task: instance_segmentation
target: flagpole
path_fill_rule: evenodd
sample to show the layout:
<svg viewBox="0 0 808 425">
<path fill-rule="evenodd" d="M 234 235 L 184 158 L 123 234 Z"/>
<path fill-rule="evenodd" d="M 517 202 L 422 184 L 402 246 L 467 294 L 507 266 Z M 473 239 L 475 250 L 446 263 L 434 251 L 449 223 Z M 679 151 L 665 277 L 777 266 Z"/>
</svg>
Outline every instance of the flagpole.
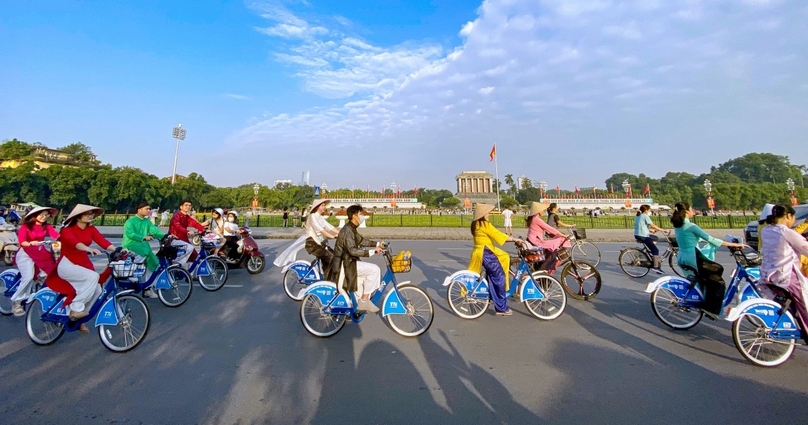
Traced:
<svg viewBox="0 0 808 425">
<path fill-rule="evenodd" d="M 497 208 L 500 212 L 501 211 L 500 202 L 500 186 L 498 174 L 498 156 L 496 150 L 496 141 L 494 144 L 495 158 L 494 156 L 495 166 L 495 170 L 497 185 Z"/>
</svg>

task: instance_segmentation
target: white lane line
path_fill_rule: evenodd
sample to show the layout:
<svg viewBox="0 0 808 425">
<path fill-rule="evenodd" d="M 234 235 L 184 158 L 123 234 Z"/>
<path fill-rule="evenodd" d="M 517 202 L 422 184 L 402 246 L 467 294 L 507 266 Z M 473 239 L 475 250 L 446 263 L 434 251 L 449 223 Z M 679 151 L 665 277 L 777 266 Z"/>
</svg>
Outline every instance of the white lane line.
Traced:
<svg viewBox="0 0 808 425">
<path fill-rule="evenodd" d="M 238 285 L 226 284 L 222 286 L 224 287 L 235 288 L 239 288 L 245 286 L 243 285 Z"/>
</svg>

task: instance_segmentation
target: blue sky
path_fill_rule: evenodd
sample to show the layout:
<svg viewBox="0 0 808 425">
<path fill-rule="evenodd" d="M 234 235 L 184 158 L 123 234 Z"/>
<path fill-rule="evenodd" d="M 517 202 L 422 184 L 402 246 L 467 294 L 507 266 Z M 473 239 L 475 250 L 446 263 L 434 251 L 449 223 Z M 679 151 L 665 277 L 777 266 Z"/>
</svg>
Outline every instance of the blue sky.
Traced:
<svg viewBox="0 0 808 425">
<path fill-rule="evenodd" d="M 228 2 L 165 1 L 93 2 L 89 1 L 5 2 L 0 6 L 0 139 L 15 138 L 57 147 L 80 141 L 90 146 L 104 163 L 134 166 L 163 177 L 171 174 L 175 144 L 170 129 L 181 122 L 188 133 L 180 148 L 178 174 L 197 172 L 218 187 L 288 179 L 299 182 L 303 171 L 310 170 L 312 184 L 327 183 L 329 187 L 379 188 L 394 181 L 403 187 L 455 188 L 454 176 L 464 170 L 495 170 L 487 155 L 497 141 L 500 179 L 507 173 L 566 187 L 599 185 L 613 173 L 626 172 L 661 177 L 666 171 L 707 172 L 709 167 L 750 152 L 768 152 L 789 156 L 794 164 L 808 164 L 808 29 L 808 2 L 779 0 L 571 0 L 327 1 L 309 0 Z"/>
</svg>

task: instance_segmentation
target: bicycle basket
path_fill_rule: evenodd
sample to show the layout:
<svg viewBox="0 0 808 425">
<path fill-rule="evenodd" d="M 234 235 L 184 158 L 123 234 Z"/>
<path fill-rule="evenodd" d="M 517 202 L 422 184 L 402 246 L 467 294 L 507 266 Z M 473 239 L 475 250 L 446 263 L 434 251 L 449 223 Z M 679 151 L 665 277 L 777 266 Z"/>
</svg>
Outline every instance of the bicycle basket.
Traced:
<svg viewBox="0 0 808 425">
<path fill-rule="evenodd" d="M 586 229 L 582 228 L 575 228 L 577 229 L 573 229 L 573 233 L 576 239 L 581 240 L 585 240 L 587 237 L 586 233 Z"/>
<path fill-rule="evenodd" d="M 568 260 L 570 258 L 570 254 L 569 249 L 564 247 L 561 247 L 556 251 L 557 259 L 561 262 Z"/>
<path fill-rule="evenodd" d="M 412 258 L 409 251 L 402 251 L 391 259 L 391 268 L 394 273 L 405 273 L 411 271 L 412 263 Z"/>
<path fill-rule="evenodd" d="M 542 248 L 537 250 L 523 250 L 521 253 L 525 261 L 529 263 L 541 262 L 545 260 L 545 257 Z"/>
<path fill-rule="evenodd" d="M 751 267 L 759 267 L 762 262 L 762 258 L 758 253 L 752 252 L 743 252 L 743 249 L 734 249 L 732 253 L 737 262 L 744 268 Z"/>
<path fill-rule="evenodd" d="M 112 270 L 112 274 L 114 278 L 119 279 L 127 279 L 135 275 L 135 271 L 138 266 L 137 264 L 130 262 L 128 263 L 124 261 L 115 261 L 110 263 Z"/>
</svg>

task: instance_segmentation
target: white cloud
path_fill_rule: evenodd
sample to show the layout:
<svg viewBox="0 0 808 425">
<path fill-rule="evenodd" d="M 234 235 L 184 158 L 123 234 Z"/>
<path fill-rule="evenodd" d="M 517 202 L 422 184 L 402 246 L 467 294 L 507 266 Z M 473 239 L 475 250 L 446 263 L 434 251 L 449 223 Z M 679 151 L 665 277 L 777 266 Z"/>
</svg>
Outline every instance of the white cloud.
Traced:
<svg viewBox="0 0 808 425">
<path fill-rule="evenodd" d="M 476 20 L 456 23 L 457 45 L 401 39 L 398 44 L 385 45 L 351 31 L 352 23 L 341 17 L 313 16 L 311 7 L 305 20 L 286 9 L 263 15 L 277 31 L 260 30 L 283 46 L 271 53 L 305 89 L 325 100 L 263 119 L 234 134 L 231 140 L 253 145 L 249 149 L 273 151 L 280 144 L 329 149 L 331 159 L 354 158 L 340 147 L 359 147 L 364 174 L 390 174 L 418 163 L 424 178 L 447 179 L 479 160 L 469 151 L 497 139 L 523 145 L 538 139 L 555 141 L 602 156 L 605 165 L 597 164 L 587 173 L 620 172 L 619 158 L 631 158 L 630 143 L 663 143 L 677 140 L 708 141 L 699 160 L 707 161 L 701 169 L 673 158 L 667 168 L 699 172 L 727 158 L 726 151 L 711 148 L 731 136 L 733 147 L 757 146 L 756 130 L 748 128 L 769 112 L 746 116 L 742 109 L 778 96 L 776 104 L 791 111 L 765 118 L 787 128 L 797 125 L 781 118 L 799 115 L 808 81 L 806 45 L 793 3 L 727 0 L 582 0 L 487 0 L 481 3 Z M 507 143 L 502 142 L 501 161 L 526 170 L 533 166 L 522 154 L 508 154 Z M 543 172 L 562 178 L 576 179 L 574 172 L 549 166 Z M 435 152 L 435 159 L 418 154 L 426 144 Z M 283 25 L 306 29 L 293 38 Z M 650 174 L 652 170 L 633 170 L 634 163 L 626 161 L 625 170 Z M 388 160 L 391 146 L 396 149 L 395 161 Z M 724 127 L 705 118 L 724 119 Z M 617 135 L 623 143 L 614 146 Z"/>
<path fill-rule="evenodd" d="M 222 94 L 222 96 L 226 98 L 237 100 L 251 100 L 251 98 L 247 96 L 238 94 L 226 93 Z"/>
</svg>

